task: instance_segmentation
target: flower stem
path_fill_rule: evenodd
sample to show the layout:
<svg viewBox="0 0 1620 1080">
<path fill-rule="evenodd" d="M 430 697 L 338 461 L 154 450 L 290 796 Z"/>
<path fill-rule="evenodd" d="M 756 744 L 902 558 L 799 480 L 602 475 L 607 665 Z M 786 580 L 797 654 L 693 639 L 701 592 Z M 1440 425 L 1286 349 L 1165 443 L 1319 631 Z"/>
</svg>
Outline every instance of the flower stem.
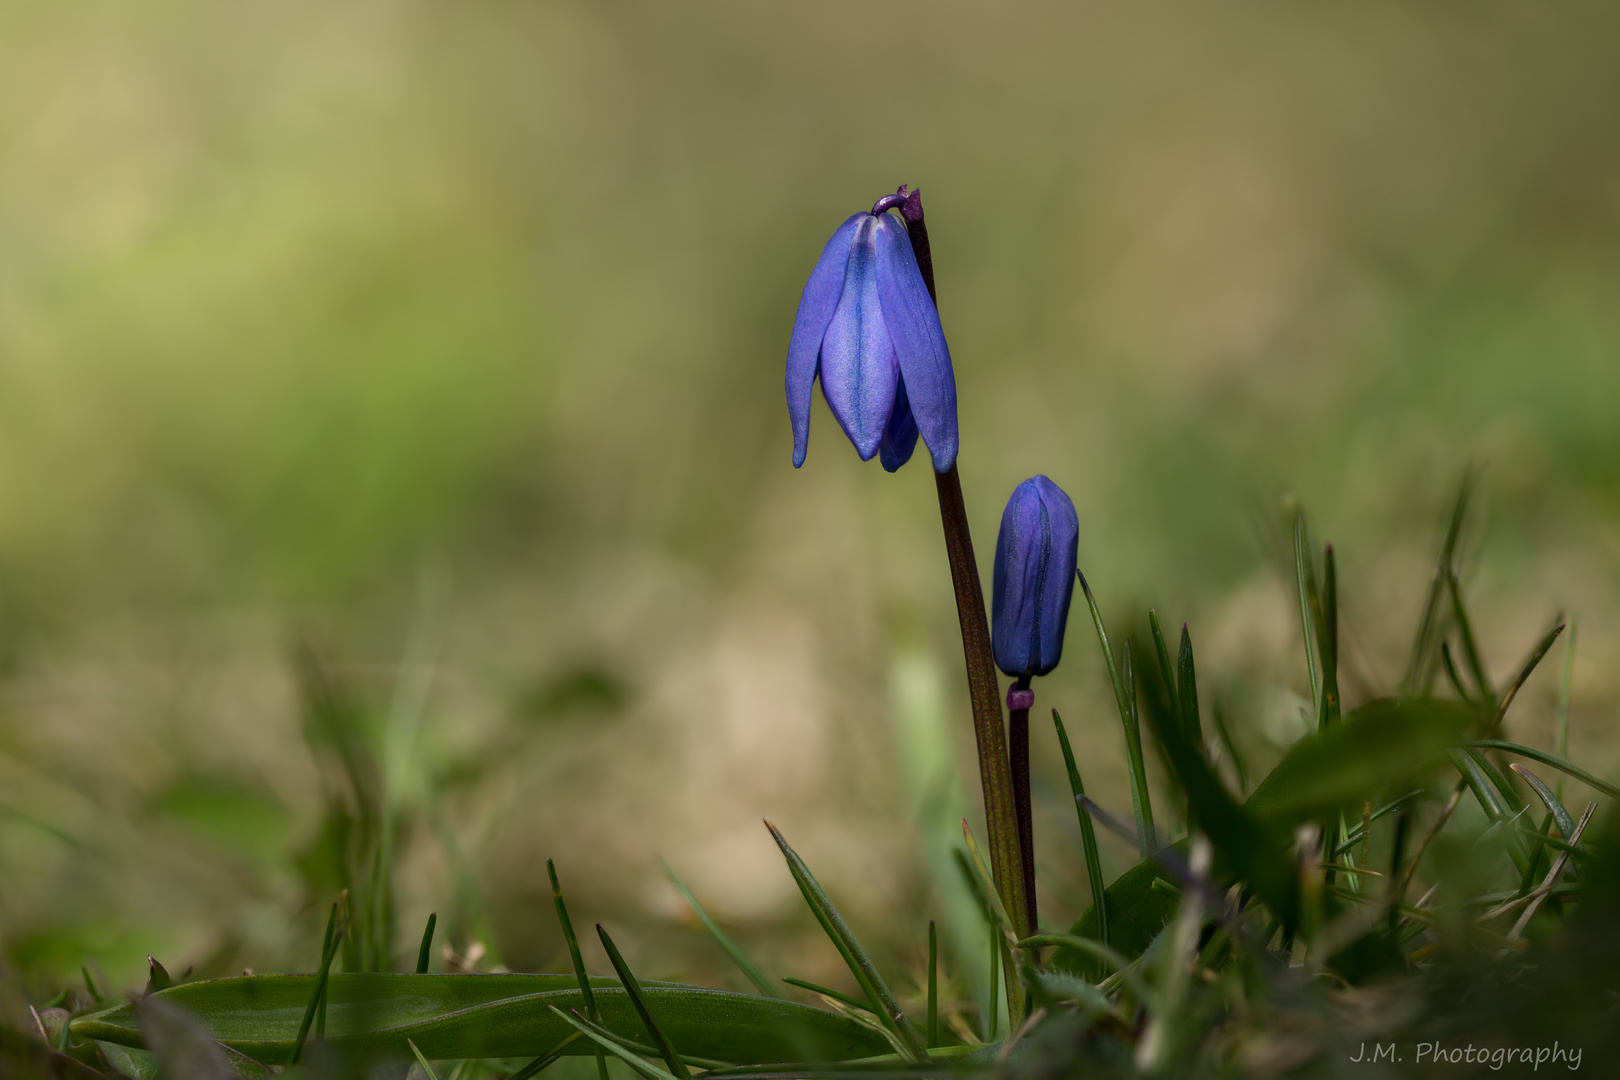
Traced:
<svg viewBox="0 0 1620 1080">
<path fill-rule="evenodd" d="M 1016 806 L 987 617 L 957 469 L 954 464 L 947 472 L 935 474 L 947 552 L 959 615 L 979 759 L 993 880 L 1011 919 L 1021 922 L 1028 917 L 1023 861 Z M 1030 925 L 1016 927 L 1022 937 L 1034 931 Z"/>
<path fill-rule="evenodd" d="M 957 468 L 954 462 L 946 472 L 935 475 L 945 541 L 959 615 L 972 708 L 994 884 L 1011 919 L 1030 922 L 1016 928 L 1022 937 L 1034 932 L 1032 888 L 1026 888 L 1026 880 L 1032 880 L 1032 863 L 1026 871 L 1002 716 L 998 679 L 994 664 L 987 616 Z M 900 209 L 925 287 L 938 306 L 929 241 L 918 189 L 908 195 L 903 185 L 897 197 L 881 199 L 873 212 Z M 1027 762 L 1027 710 L 1024 729 Z"/>
<path fill-rule="evenodd" d="M 1032 812 L 1030 782 L 1029 731 L 1029 706 L 1012 707 L 1013 697 L 1009 695 L 1009 721 L 1008 730 L 1011 783 L 1017 819 L 1028 934 L 1036 933 L 1038 928 L 1035 889 Z M 1016 690 L 1025 692 L 1019 698 L 1029 698 L 1034 695 L 1028 693 L 1029 678 L 1017 679 Z"/>
</svg>

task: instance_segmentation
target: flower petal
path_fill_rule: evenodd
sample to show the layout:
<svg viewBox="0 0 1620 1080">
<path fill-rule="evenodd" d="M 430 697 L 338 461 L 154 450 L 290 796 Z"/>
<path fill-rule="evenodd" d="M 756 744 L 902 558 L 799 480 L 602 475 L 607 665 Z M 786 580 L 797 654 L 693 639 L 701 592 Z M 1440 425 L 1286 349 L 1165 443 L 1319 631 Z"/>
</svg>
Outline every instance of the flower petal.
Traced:
<svg viewBox="0 0 1620 1080">
<path fill-rule="evenodd" d="M 923 438 L 929 448 L 936 472 L 946 472 L 955 462 L 958 446 L 956 393 L 950 356 L 935 304 L 928 293 L 903 223 L 887 212 L 879 219 L 877 231 L 878 287 L 885 321 L 893 342 L 899 367 L 907 386 L 911 410 Z"/>
<path fill-rule="evenodd" d="M 827 404 L 864 461 L 876 454 L 884 429 L 893 413 L 899 375 L 894 346 L 886 326 L 878 289 L 878 262 L 875 238 L 880 220 L 869 215 L 857 224 L 847 263 L 842 294 L 822 340 L 819 376 Z"/>
<path fill-rule="evenodd" d="M 892 473 L 896 471 L 908 461 L 912 455 L 918 438 L 918 429 L 911 410 L 903 377 L 898 380 L 895 404 L 880 443 L 880 460 L 885 470 Z"/>
<path fill-rule="evenodd" d="M 997 665 L 1011 677 L 1043 675 L 1055 668 L 1060 660 L 1075 577 L 1078 523 L 1073 504 L 1061 489 L 1042 474 L 1020 484 L 1006 505 L 997 544 L 993 573 L 992 610 L 992 644 Z"/>
<path fill-rule="evenodd" d="M 785 387 L 794 438 L 794 466 L 801 466 L 806 457 L 812 392 L 823 337 L 842 293 L 850 246 L 861 218 L 871 216 L 863 212 L 851 216 L 830 238 L 810 275 L 800 301 L 790 342 L 786 368 Z"/>
</svg>

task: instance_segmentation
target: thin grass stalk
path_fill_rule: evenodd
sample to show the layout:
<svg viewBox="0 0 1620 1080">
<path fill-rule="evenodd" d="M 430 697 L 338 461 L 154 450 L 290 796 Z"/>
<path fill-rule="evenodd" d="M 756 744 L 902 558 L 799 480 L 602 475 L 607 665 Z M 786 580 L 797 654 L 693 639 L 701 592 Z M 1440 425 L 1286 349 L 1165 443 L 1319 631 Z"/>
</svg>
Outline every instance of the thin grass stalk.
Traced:
<svg viewBox="0 0 1620 1080">
<path fill-rule="evenodd" d="M 1477 470 L 1472 464 L 1465 470 L 1453 502 L 1446 531 L 1437 560 L 1402 685 L 1403 693 L 1408 696 L 1426 695 L 1432 682 L 1434 645 L 1442 636 L 1443 619 L 1440 606 L 1447 578 L 1455 559 Z"/>
<path fill-rule="evenodd" d="M 929 951 L 927 985 L 927 1048 L 932 1049 L 938 1045 L 938 952 L 937 931 L 935 921 L 931 919 L 929 923 Z"/>
<path fill-rule="evenodd" d="M 656 1022 L 646 1002 L 642 987 L 604 927 L 598 922 L 596 929 L 600 940 L 621 983 L 656 1047 L 674 1074 L 682 1080 L 692 1080 L 691 1073 L 671 1042 Z"/>
<path fill-rule="evenodd" d="M 427 973 L 431 962 L 431 947 L 435 930 L 437 917 L 436 912 L 429 915 L 420 943 L 415 971 L 418 975 Z"/>
<path fill-rule="evenodd" d="M 667 877 L 683 898 L 705 928 L 747 978 L 763 996 L 781 998 L 781 994 L 777 992 L 763 973 L 715 921 L 677 873 L 668 863 L 664 863 L 663 868 Z"/>
<path fill-rule="evenodd" d="M 781 832 L 768 819 L 765 823 L 787 862 L 791 874 L 816 918 L 841 955 L 884 1026 L 900 1040 L 900 1045 L 917 1059 L 926 1060 L 927 1056 L 921 1040 L 868 955 L 808 866 L 787 842 Z"/>
<path fill-rule="evenodd" d="M 1052 715 L 1072 792 L 1076 801 L 1076 810 L 1080 826 L 1089 885 L 1094 908 L 1097 912 L 1099 939 L 1105 946 L 1109 940 L 1108 916 L 1105 885 L 1095 833 L 1095 828 L 1091 818 L 1079 801 L 1085 794 L 1082 779 L 1063 723 L 1057 709 L 1052 709 Z"/>
<path fill-rule="evenodd" d="M 1311 595 L 1315 592 L 1314 569 L 1310 564 L 1303 513 L 1295 513 L 1293 533 L 1297 589 L 1305 655 L 1313 705 L 1314 715 L 1322 716 L 1322 690 L 1317 661 L 1317 645 Z"/>
<path fill-rule="evenodd" d="M 1076 572 L 1088 605 L 1113 687 L 1125 737 L 1128 761 L 1131 769 L 1131 789 L 1139 849 L 1144 858 L 1151 855 L 1157 847 L 1139 725 L 1134 704 L 1134 685 L 1129 697 L 1113 655 L 1099 607 L 1083 573 Z"/>
<path fill-rule="evenodd" d="M 1338 722 L 1342 713 L 1338 683 L 1338 614 L 1335 553 L 1331 543 L 1324 546 L 1323 581 L 1323 617 L 1318 638 L 1321 655 L 1323 687 L 1321 720 L 1319 726 L 1325 727 Z"/>
<path fill-rule="evenodd" d="M 1556 715 L 1555 753 L 1560 758 L 1568 760 L 1569 709 L 1575 651 L 1578 632 L 1578 616 L 1571 616 L 1562 672 L 1558 693 Z M 1565 776 L 1561 771 L 1556 778 L 1553 789 L 1557 799 L 1562 800 L 1565 780 Z"/>
<path fill-rule="evenodd" d="M 569 953 L 576 980 L 580 988 L 587 1015 L 594 1021 L 601 1023 L 601 1017 L 567 908 L 553 860 L 548 857 L 547 864 L 548 877 L 553 891 L 554 907 Z M 602 1049 L 597 1047 L 595 1054 L 599 1080 L 609 1080 L 606 1062 Z"/>
</svg>

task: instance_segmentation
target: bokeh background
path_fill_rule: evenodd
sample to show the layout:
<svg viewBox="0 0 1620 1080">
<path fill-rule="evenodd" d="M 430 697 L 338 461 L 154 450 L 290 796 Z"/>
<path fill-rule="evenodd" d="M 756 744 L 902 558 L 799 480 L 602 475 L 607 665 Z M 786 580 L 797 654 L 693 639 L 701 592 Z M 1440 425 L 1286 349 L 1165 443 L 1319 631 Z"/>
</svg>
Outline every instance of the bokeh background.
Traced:
<svg viewBox="0 0 1620 1080">
<path fill-rule="evenodd" d="M 397 964 L 433 909 L 454 949 L 521 970 L 563 969 L 543 859 L 555 856 L 581 922 L 613 925 L 642 975 L 740 984 L 662 877 L 665 858 L 770 970 L 845 985 L 759 821 L 771 815 L 890 964 L 917 971 L 929 915 L 947 925 L 947 969 L 969 984 L 984 964 L 948 858 L 957 816 L 979 814 L 960 649 L 931 480 L 921 457 L 895 476 L 858 461 L 817 398 L 809 462 L 795 473 L 780 378 L 799 287 L 835 224 L 903 181 L 923 188 L 961 405 L 963 480 L 985 580 L 1004 497 L 1037 471 L 1065 486 L 1081 513 L 1081 562 L 1116 633 L 1139 632 L 1147 606 L 1193 629 L 1206 711 L 1219 709 L 1254 765 L 1300 734 L 1306 687 L 1286 526 L 1294 505 L 1338 551 L 1350 703 L 1392 690 L 1402 673 L 1446 504 L 1469 462 L 1482 465 L 1465 581 L 1492 674 L 1502 680 L 1559 609 L 1579 613 L 1570 746 L 1588 769 L 1614 774 L 1620 620 L 1620 9 L 1611 4 L 663 3 L 177 0 L 138 4 L 0 1 L 0 948 L 9 987 L 45 992 L 89 962 L 112 988 L 139 986 L 147 953 L 198 975 L 312 966 L 326 903 L 342 882 L 340 851 L 367 798 L 386 816 Z M 1039 684 L 1035 747 L 1042 918 L 1064 925 L 1089 903 L 1074 817 L 1044 707 L 1064 710 L 1098 800 L 1126 807 L 1122 742 L 1092 629 L 1075 609 L 1064 666 Z M 1556 662 L 1514 706 L 1513 734 L 1550 747 Z M 1111 873 L 1135 860 L 1105 835 Z"/>
</svg>

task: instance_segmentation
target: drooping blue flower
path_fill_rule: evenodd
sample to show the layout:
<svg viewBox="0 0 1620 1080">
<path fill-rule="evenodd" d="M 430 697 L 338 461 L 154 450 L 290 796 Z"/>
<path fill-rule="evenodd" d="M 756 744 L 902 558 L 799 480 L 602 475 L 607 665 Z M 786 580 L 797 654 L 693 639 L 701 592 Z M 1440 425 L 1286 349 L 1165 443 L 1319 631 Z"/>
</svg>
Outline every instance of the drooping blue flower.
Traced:
<svg viewBox="0 0 1620 1080">
<path fill-rule="evenodd" d="M 997 667 L 1013 678 L 1044 675 L 1058 666 L 1076 574 L 1078 520 L 1073 504 L 1064 491 L 1044 475 L 1037 475 L 1017 486 L 1005 507 L 997 542 L 993 575 L 992 642 Z"/>
<path fill-rule="evenodd" d="M 909 460 L 920 432 L 938 472 L 945 472 L 955 463 L 958 441 L 954 379 L 949 352 L 934 302 L 925 284 L 905 224 L 888 210 L 899 205 L 920 220 L 921 204 L 915 191 L 908 198 L 903 187 L 899 197 L 887 196 L 870 211 L 853 215 L 834 233 L 812 271 L 800 301 L 788 352 L 785 386 L 794 436 L 794 466 L 801 466 L 807 453 L 812 386 L 819 376 L 826 403 L 864 461 L 881 452 L 882 465 L 891 473 Z"/>
</svg>

